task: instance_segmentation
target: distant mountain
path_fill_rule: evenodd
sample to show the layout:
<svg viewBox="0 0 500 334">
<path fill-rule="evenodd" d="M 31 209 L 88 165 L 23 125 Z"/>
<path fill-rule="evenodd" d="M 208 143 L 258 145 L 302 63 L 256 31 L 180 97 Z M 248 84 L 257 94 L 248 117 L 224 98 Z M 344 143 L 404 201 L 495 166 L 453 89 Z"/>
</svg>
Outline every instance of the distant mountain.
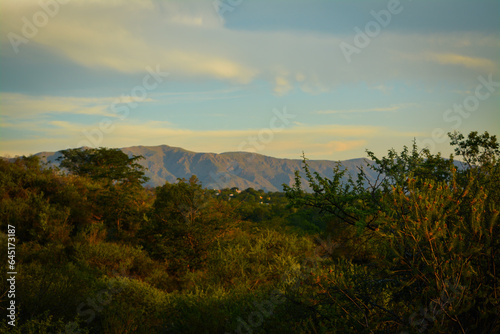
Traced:
<svg viewBox="0 0 500 334">
<path fill-rule="evenodd" d="M 166 182 L 173 183 L 177 182 L 177 178 L 188 178 L 192 175 L 196 175 L 204 187 L 217 189 L 237 187 L 241 189 L 251 188 L 269 191 L 283 191 L 282 184 L 294 185 L 294 172 L 299 169 L 304 177 L 301 159 L 282 159 L 258 154 L 243 152 L 231 152 L 218 154 L 212 153 L 197 153 L 179 148 L 162 145 L 160 146 L 135 146 L 120 149 L 128 155 L 141 155 L 145 158 L 137 162 L 147 168 L 146 174 L 150 179 L 147 184 L 154 187 L 162 185 Z M 331 178 L 337 162 L 326 160 L 309 160 L 308 162 L 311 172 L 317 172 L 322 176 Z M 377 174 L 365 166 L 373 163 L 365 158 L 341 161 L 342 165 L 353 175 L 357 175 L 357 168 L 364 166 L 369 179 L 375 180 Z M 56 159 L 61 156 L 61 152 L 41 152 L 36 154 L 42 161 L 57 165 Z"/>
</svg>

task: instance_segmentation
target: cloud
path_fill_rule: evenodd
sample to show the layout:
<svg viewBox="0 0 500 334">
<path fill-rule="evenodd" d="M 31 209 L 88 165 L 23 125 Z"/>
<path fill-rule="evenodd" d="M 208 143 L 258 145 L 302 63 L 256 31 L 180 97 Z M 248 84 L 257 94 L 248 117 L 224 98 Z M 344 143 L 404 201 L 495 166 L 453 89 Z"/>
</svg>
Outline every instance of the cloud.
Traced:
<svg viewBox="0 0 500 334">
<path fill-rule="evenodd" d="M 448 53 L 441 54 L 435 53 L 428 53 L 423 56 L 430 61 L 436 62 L 440 64 L 447 65 L 454 65 L 463 66 L 468 68 L 482 70 L 490 72 L 493 72 L 497 70 L 497 64 L 492 60 L 479 57 L 471 57 L 458 54 Z"/>
<path fill-rule="evenodd" d="M 382 127 L 363 125 L 358 126 L 332 125 L 322 125 L 318 126 L 299 124 L 292 125 L 280 131 L 276 131 L 270 136 L 260 139 L 259 134 L 270 129 L 198 130 L 173 127 L 171 123 L 160 121 L 138 121 L 126 120 L 114 123 L 112 128 L 108 131 L 101 131 L 98 124 L 90 125 L 73 122 L 57 120 L 27 122 L 23 126 L 24 131 L 30 131 L 30 137 L 24 139 L 16 138 L 3 140 L 0 149 L 0 154 L 23 154 L 34 153 L 38 151 L 57 150 L 73 147 L 88 146 L 123 147 L 139 145 L 159 145 L 166 144 L 200 152 L 211 152 L 246 151 L 279 157 L 299 157 L 302 151 L 306 152 L 308 156 L 319 158 L 334 158 L 337 154 L 342 154 L 348 158 L 363 156 L 366 143 L 382 137 L 390 136 L 406 137 L 411 138 L 412 134 L 396 131 Z M 66 147 L 61 147 L 63 141 Z M 14 147 L 18 150 L 12 153 Z"/>
<path fill-rule="evenodd" d="M 59 129 L 70 130 L 70 131 L 74 131 L 78 128 L 75 125 L 69 122 L 65 121 L 50 121 L 46 124 L 52 125 Z"/>
<path fill-rule="evenodd" d="M 389 86 L 381 84 L 382 85 L 377 85 L 369 88 L 376 90 L 377 90 L 385 94 L 387 94 L 391 93 L 394 87 Z"/>
<path fill-rule="evenodd" d="M 73 61 L 84 66 L 92 68 L 104 68 L 126 73 L 144 73 L 147 66 L 157 66 L 175 75 L 215 78 L 243 83 L 247 83 L 255 76 L 256 71 L 244 65 L 240 64 L 235 60 L 220 54 L 184 48 L 173 43 L 162 41 L 149 41 L 135 32 L 117 23 L 110 22 L 105 24 L 103 28 L 100 24 L 76 23 L 72 21 L 62 21 L 49 25 L 48 32 L 37 39 L 37 42 L 60 52 Z M 174 33 L 170 26 L 166 33 Z"/>
<path fill-rule="evenodd" d="M 345 140 L 343 141 L 330 141 L 326 143 L 320 144 L 311 145 L 311 148 L 314 148 L 314 151 L 308 154 L 309 157 L 335 155 L 335 153 L 348 151 L 360 148 L 364 148 L 368 141 L 366 140 Z"/>
<path fill-rule="evenodd" d="M 101 1 L 78 1 L 62 5 L 58 13 L 31 38 L 31 43 L 45 46 L 55 53 L 63 56 L 80 65 L 92 68 L 103 68 L 125 73 L 143 72 L 146 66 L 153 66 L 157 64 L 175 74 L 206 77 L 245 83 L 249 82 L 255 74 L 255 70 L 238 62 L 235 57 L 228 57 L 216 49 L 207 52 L 204 48 L 194 48 L 190 39 L 183 31 L 193 37 L 198 29 L 215 29 L 220 28 L 216 14 L 210 6 L 177 3 L 172 1 L 165 2 L 153 1 L 116 1 L 108 3 Z M 11 0 L 1 6 L 5 13 L 5 22 L 1 27 L 3 47 L 11 50 L 7 36 L 10 31 L 22 35 L 23 17 L 31 18 L 33 12 L 39 12 L 43 9 L 35 4 L 30 6 L 13 4 Z M 158 16 L 158 6 L 163 10 L 162 16 Z M 30 46 L 21 44 L 18 48 L 27 48 Z"/>
<path fill-rule="evenodd" d="M 279 76 L 275 78 L 275 85 L 274 92 L 279 95 L 283 95 L 290 91 L 293 88 L 291 84 L 286 78 L 282 76 Z"/>
<path fill-rule="evenodd" d="M 155 101 L 151 98 L 139 99 L 132 96 L 124 97 L 104 97 L 100 98 L 78 97 L 46 96 L 36 96 L 17 93 L 0 93 L 0 103 L 2 110 L 2 115 L 11 119 L 16 119 L 31 118 L 34 116 L 41 116 L 51 114 L 69 114 L 94 115 L 110 117 L 118 117 L 117 115 L 109 111 L 110 105 L 118 100 L 123 103 L 132 102 L 148 102 Z"/>
<path fill-rule="evenodd" d="M 27 45 L 20 45 L 21 51 L 40 46 L 79 65 L 95 70 L 107 69 L 123 73 L 142 73 L 146 66 L 159 66 L 172 74 L 173 79 L 194 81 L 215 79 L 231 83 L 246 84 L 258 80 L 264 80 L 271 84 L 276 95 L 288 95 L 297 82 L 304 92 L 313 94 L 327 91 L 346 84 L 362 82 L 375 87 L 383 87 L 385 82 L 412 80 L 430 84 L 444 81 L 473 80 L 478 75 L 498 71 L 498 61 L 496 57 L 500 48 L 500 37 L 494 34 L 486 36 L 479 32 L 433 33 L 384 31 L 359 53 L 352 56 L 352 63 L 348 64 L 339 47 L 341 42 L 352 42 L 354 35 L 337 34 L 333 31 L 320 34 L 314 31 L 298 30 L 263 31 L 248 29 L 229 29 L 221 22 L 210 1 L 155 1 L 76 1 L 61 6 L 60 11 Z M 1 27 L 2 53 L 7 54 L 11 48 L 6 37 L 8 32 L 21 33 L 23 15 L 29 18 L 40 8 L 36 2 L 24 2 L 20 4 L 12 0 L 2 1 L 3 22 Z M 429 66 L 422 70 L 422 62 L 426 62 Z M 464 71 L 456 72 L 456 66 L 460 66 Z"/>
<path fill-rule="evenodd" d="M 356 113 L 377 112 L 395 112 L 400 110 L 403 106 L 399 105 L 398 106 L 394 106 L 377 108 L 357 109 L 349 109 L 341 110 L 343 109 L 335 110 L 322 110 L 314 112 L 314 113 L 319 114 L 337 114 L 352 113 Z"/>
</svg>

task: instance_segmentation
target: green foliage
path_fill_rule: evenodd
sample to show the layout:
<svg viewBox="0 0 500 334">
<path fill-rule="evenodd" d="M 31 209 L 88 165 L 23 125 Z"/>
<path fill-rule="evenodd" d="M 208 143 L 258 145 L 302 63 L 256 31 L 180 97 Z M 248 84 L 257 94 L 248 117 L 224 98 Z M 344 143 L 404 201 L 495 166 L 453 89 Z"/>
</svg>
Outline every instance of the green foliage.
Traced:
<svg viewBox="0 0 500 334">
<path fill-rule="evenodd" d="M 75 246 L 75 257 L 87 266 L 91 268 L 99 270 L 110 277 L 114 273 L 119 273 L 123 275 L 134 276 L 147 277 L 149 272 L 154 269 L 155 265 L 154 261 L 150 259 L 146 252 L 136 247 L 128 245 L 109 242 L 87 243 L 80 243 Z"/>
<path fill-rule="evenodd" d="M 298 172 L 294 187 L 285 187 L 285 193 L 269 193 L 253 190 L 223 189 L 219 191 L 203 189 L 195 176 L 151 190 L 141 187 L 143 171 L 135 162 L 139 157 L 130 158 L 115 150 L 70 150 L 65 152 L 65 165 L 73 174 L 67 175 L 41 165 L 35 156 L 0 162 L 0 224 L 4 232 L 8 223 L 16 227 L 16 289 L 17 323 L 14 329 L 2 322 L 0 332 L 27 333 L 60 333 L 75 331 L 81 333 L 285 333 L 422 333 L 487 333 L 500 331 L 498 262 L 500 197 L 499 146 L 495 136 L 473 132 L 466 137 L 457 133 L 449 135 L 457 156 L 465 160 L 463 165 L 412 145 L 399 153 L 392 149 L 382 159 L 367 151 L 374 163 L 366 165 L 380 174 L 373 182 L 362 170 L 344 182 L 347 171 L 341 166 L 335 168 L 332 180 L 310 172 L 304 157 L 306 180 L 312 192 L 304 192 Z M 5 277 L 8 261 L 2 261 L 0 307 L 6 309 L 8 284 Z M 0 232 L 0 247 L 6 249 L 7 235 Z"/>
<path fill-rule="evenodd" d="M 284 184 L 284 190 L 292 205 L 299 208 L 304 206 L 316 208 L 333 216 L 345 223 L 352 226 L 356 226 L 361 229 L 366 228 L 372 230 L 376 228 L 375 223 L 378 217 L 379 207 L 378 203 L 381 193 L 375 184 L 371 189 L 366 189 L 364 183 L 365 175 L 362 170 L 355 181 L 350 175 L 346 183 L 342 181 L 347 170 L 342 170 L 340 164 L 333 169 L 334 175 L 332 180 L 321 176 L 317 173 L 312 174 L 309 169 L 306 158 L 304 156 L 304 169 L 309 186 L 313 189 L 313 193 L 307 193 L 303 190 L 300 176 L 298 171 L 294 174 L 296 175 L 294 187 L 290 187 Z"/>
<path fill-rule="evenodd" d="M 17 158 L 12 164 L 1 159 L 0 164 L 0 192 L 2 196 L 0 204 L 0 225 L 5 230 L 7 224 L 17 226 L 19 241 L 24 242 L 36 240 L 43 243 L 53 240 L 66 243 L 70 234 L 80 227 L 90 223 L 91 216 L 89 204 L 85 198 L 88 193 L 85 183 L 78 179 L 58 175 L 56 171 L 42 168 L 37 157 Z"/>
<path fill-rule="evenodd" d="M 368 262 L 375 267 L 356 270 L 356 285 L 348 285 L 319 275 L 317 281 L 308 284 L 315 298 L 313 303 L 308 299 L 302 299 L 300 303 L 322 317 L 322 322 L 314 325 L 315 330 L 330 328 L 342 328 L 338 322 L 327 315 L 326 311 L 345 315 L 344 327 L 346 331 L 366 332 L 407 330 L 420 332 L 426 330 L 436 332 L 499 331 L 498 315 L 500 290 L 497 275 L 498 226 L 500 177 L 499 170 L 499 152 L 496 137 L 473 132 L 467 138 L 459 134 L 450 134 L 451 144 L 457 146 L 456 153 L 464 158 L 468 168 L 458 170 L 454 167 L 452 159 L 446 160 L 437 155 L 432 155 L 425 149 L 420 152 L 414 143 L 411 152 L 405 147 L 400 154 L 390 149 L 388 156 L 380 159 L 368 152 L 376 164 L 371 167 L 380 173 L 379 182 L 370 184 L 361 170 L 356 181 L 351 179 L 344 185 L 339 180 L 344 171 L 334 170 L 333 180 L 311 175 L 304 159 L 307 179 L 313 190 L 312 194 L 303 193 L 299 178 L 294 187 L 284 187 L 292 204 L 299 207 L 304 205 L 320 209 L 334 216 L 341 223 L 359 227 L 360 239 L 376 255 Z M 369 187 L 363 186 L 364 179 Z"/>
<path fill-rule="evenodd" d="M 210 258 L 210 274 L 207 278 L 212 282 L 227 288 L 232 286 L 247 289 L 273 282 L 283 272 L 294 266 L 298 265 L 303 257 L 309 254 L 315 245 L 309 238 L 292 235 L 285 235 L 276 231 L 265 229 L 250 233 L 241 231 L 236 233 L 230 238 L 218 244 L 217 249 Z"/>
<path fill-rule="evenodd" d="M 478 135 L 477 131 L 473 131 L 465 138 L 463 134 L 456 132 L 452 134 L 449 134 L 451 141 L 451 145 L 455 145 L 455 154 L 462 157 L 469 167 L 469 168 L 478 167 L 485 167 L 487 166 L 492 167 L 496 165 L 498 161 L 498 157 L 500 154 L 499 145 L 496 136 L 491 136 L 488 132 Z"/>
<path fill-rule="evenodd" d="M 93 269 L 78 264 L 73 259 L 73 248 L 56 243 L 52 243 L 42 246 L 35 242 L 30 242 L 17 246 L 16 259 L 16 290 L 15 294 L 16 304 L 19 309 L 18 319 L 27 320 L 31 319 L 38 321 L 44 312 L 49 310 L 54 321 L 74 319 L 76 315 L 77 306 L 92 290 L 94 283 Z M 6 279 L 2 279 L 0 287 L 4 292 L 8 288 Z M 3 294 L 1 302 L 7 299 Z M 4 249 L 6 245 L 2 242 Z"/>
<path fill-rule="evenodd" d="M 69 149 L 62 151 L 62 156 L 57 160 L 60 160 L 60 166 L 67 169 L 73 174 L 83 176 L 87 176 L 94 180 L 119 183 L 138 184 L 145 182 L 149 179 L 144 176 L 144 167 L 137 163 L 136 161 L 143 158 L 142 156 L 133 156 L 130 158 L 119 149 L 97 148 L 99 149 L 85 148 L 87 149 Z"/>
<path fill-rule="evenodd" d="M 194 175 L 189 181 L 181 180 L 176 184 L 166 184 L 162 187 L 157 189 L 156 198 L 147 222 L 143 227 L 140 234 L 144 248 L 150 253 L 153 258 L 161 260 L 167 260 L 169 272 L 177 275 L 203 268 L 211 247 L 217 240 L 228 232 L 238 221 L 227 202 L 215 199 L 202 189 L 197 179 Z"/>
<path fill-rule="evenodd" d="M 368 156 L 376 163 L 369 166 L 378 173 L 381 180 L 380 184 L 370 185 L 374 188 L 378 187 L 382 189 L 386 192 L 396 186 L 405 187 L 409 177 L 413 177 L 419 180 L 424 180 L 449 181 L 452 176 L 452 171 L 454 167 L 452 154 L 448 159 L 441 157 L 440 152 L 433 156 L 427 147 L 419 150 L 414 140 L 411 150 L 406 146 L 404 146 L 402 152 L 398 153 L 393 149 L 389 150 L 387 156 L 380 159 L 375 156 L 373 152 L 367 151 Z"/>
<path fill-rule="evenodd" d="M 102 307 L 102 311 L 96 314 L 96 321 L 92 324 L 98 333 L 147 333 L 164 332 L 165 325 L 164 316 L 170 312 L 166 303 L 166 294 L 162 291 L 152 287 L 148 284 L 137 280 L 124 277 L 117 277 L 115 278 L 106 278 L 103 282 L 106 287 L 111 287 L 104 290 L 109 296 Z"/>
<path fill-rule="evenodd" d="M 67 329 L 68 323 L 60 319 L 58 320 L 54 320 L 54 316 L 50 315 L 50 310 L 48 310 L 21 324 L 14 327 L 8 325 L 6 321 L 2 321 L 0 324 L 0 333 L 25 334 L 35 334 L 58 333 L 68 333 Z M 78 317 L 76 317 L 70 322 L 75 324 L 72 328 L 73 333 L 89 334 L 89 331 L 83 325 Z"/>
<path fill-rule="evenodd" d="M 491 219 L 485 204 L 487 196 L 485 191 L 470 196 L 467 187 L 464 188 L 452 181 L 451 185 L 434 181 L 426 182 L 420 187 L 415 186 L 416 181 L 410 180 L 408 193 L 404 193 L 400 188 L 396 188 L 388 199 L 393 208 L 384 218 L 384 225 L 379 232 L 380 238 L 387 242 L 387 253 L 385 267 L 390 268 L 400 282 L 401 288 L 394 294 L 405 300 L 412 300 L 418 305 L 430 305 L 443 296 L 450 298 L 445 312 L 440 313 L 440 323 L 447 324 L 442 328 L 464 328 L 473 329 L 486 328 L 494 318 L 496 312 L 492 312 L 499 302 L 489 298 L 497 292 L 498 281 L 495 277 L 495 250 L 500 245 L 496 236 L 498 229 L 497 220 L 500 204 L 493 207 L 495 217 Z M 460 294 L 451 298 L 451 293 Z M 452 288 L 459 291 L 451 292 Z"/>
<path fill-rule="evenodd" d="M 59 158 L 61 167 L 65 168 L 73 174 L 88 178 L 91 185 L 88 196 L 93 204 L 94 219 L 104 222 L 108 228 L 108 237 L 111 241 L 129 237 L 137 231 L 145 213 L 147 197 L 145 190 L 140 184 L 149 180 L 144 175 L 144 167 L 137 163 L 143 156 L 134 156 L 130 158 L 124 153 L 118 149 L 98 148 L 100 149 L 70 149 L 62 151 L 63 155 Z"/>
</svg>

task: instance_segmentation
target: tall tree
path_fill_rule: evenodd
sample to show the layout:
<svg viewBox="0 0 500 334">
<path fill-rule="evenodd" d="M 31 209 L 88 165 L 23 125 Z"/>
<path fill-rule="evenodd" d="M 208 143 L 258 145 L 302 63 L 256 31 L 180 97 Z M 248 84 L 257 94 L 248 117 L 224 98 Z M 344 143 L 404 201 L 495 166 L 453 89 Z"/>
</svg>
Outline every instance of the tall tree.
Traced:
<svg viewBox="0 0 500 334">
<path fill-rule="evenodd" d="M 108 228 L 108 238 L 115 239 L 124 237 L 124 233 L 131 235 L 138 229 L 144 215 L 146 194 L 144 188 L 140 185 L 149 179 L 144 174 L 145 168 L 136 162 L 144 156 L 135 156 L 129 157 L 119 149 L 99 148 L 97 149 L 70 149 L 62 151 L 63 155 L 59 158 L 61 167 L 65 168 L 73 174 L 90 178 L 95 184 L 92 190 L 93 213 L 96 220 L 104 222 Z"/>
<path fill-rule="evenodd" d="M 94 180 L 105 181 L 109 181 L 115 183 L 121 183 L 140 184 L 145 182 L 149 179 L 144 174 L 145 168 L 136 162 L 144 156 L 133 156 L 129 158 L 125 153 L 118 149 L 100 148 L 95 149 L 69 149 L 62 151 L 62 156 L 58 158 L 61 167 L 68 169 L 71 173 L 82 176 L 87 176 Z"/>
</svg>

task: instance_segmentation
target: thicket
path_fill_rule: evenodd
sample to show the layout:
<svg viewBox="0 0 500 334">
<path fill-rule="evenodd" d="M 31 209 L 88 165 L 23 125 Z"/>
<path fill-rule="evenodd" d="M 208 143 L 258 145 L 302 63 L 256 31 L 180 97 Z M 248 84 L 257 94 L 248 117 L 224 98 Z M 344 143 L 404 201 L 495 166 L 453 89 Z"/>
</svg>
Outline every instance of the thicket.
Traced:
<svg viewBox="0 0 500 334">
<path fill-rule="evenodd" d="M 490 333 L 499 331 L 498 216 L 500 209 L 499 145 L 495 136 L 473 132 L 466 137 L 457 133 L 449 135 L 459 164 L 452 155 L 447 159 L 414 145 L 399 152 L 392 149 L 382 159 L 368 152 L 380 177 L 373 183 L 361 169 L 357 178 L 347 178 L 340 165 L 329 179 L 311 173 L 304 157 L 305 180 L 313 191 L 305 192 L 297 171 L 295 186 L 284 186 L 284 193 L 266 193 L 261 190 L 224 189 L 220 191 L 204 189 L 196 177 L 152 189 L 144 188 L 144 168 L 137 163 L 141 156 L 129 157 L 117 149 L 65 150 L 61 159 L 61 169 L 47 168 L 35 156 L 19 158 L 14 161 L 0 160 L 0 243 L 3 250 L 0 306 L 5 312 L 7 305 L 7 225 L 16 226 L 16 328 L 8 327 L 6 318 L 1 322 L 0 331 L 18 333 L 340 333 L 432 332 Z"/>
</svg>

